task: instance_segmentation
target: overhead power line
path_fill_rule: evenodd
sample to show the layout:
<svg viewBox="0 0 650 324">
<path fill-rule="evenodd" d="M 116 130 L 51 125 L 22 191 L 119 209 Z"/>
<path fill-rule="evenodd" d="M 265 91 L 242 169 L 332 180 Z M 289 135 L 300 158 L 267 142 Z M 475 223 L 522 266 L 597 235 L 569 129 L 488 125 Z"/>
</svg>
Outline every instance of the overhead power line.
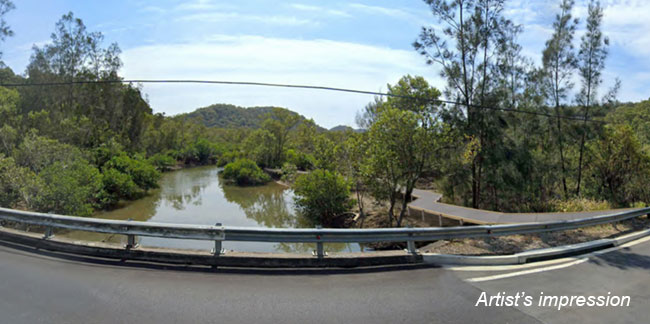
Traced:
<svg viewBox="0 0 650 324">
<path fill-rule="evenodd" d="M 400 98 L 420 100 L 427 99 L 418 97 L 392 94 L 382 92 L 323 86 L 270 83 L 261 82 L 239 81 L 207 80 L 167 80 L 134 79 L 130 80 L 98 80 L 76 81 L 53 82 L 33 83 L 6 83 L 0 84 L 0 86 L 7 87 L 51 86 L 81 85 L 86 84 L 104 84 L 127 83 L 152 83 L 171 84 L 175 83 L 196 84 L 244 85 L 245 86 L 252 86 L 275 87 L 334 91 L 352 93 Z M 583 118 L 578 116 L 561 116 L 541 112 L 522 110 L 514 108 L 506 108 L 469 104 L 448 100 L 429 98 L 431 102 L 462 106 L 470 108 L 528 114 L 533 115 L 552 118 L 558 118 L 569 120 L 579 121 L 598 122 L 603 123 L 603 121 Z"/>
</svg>

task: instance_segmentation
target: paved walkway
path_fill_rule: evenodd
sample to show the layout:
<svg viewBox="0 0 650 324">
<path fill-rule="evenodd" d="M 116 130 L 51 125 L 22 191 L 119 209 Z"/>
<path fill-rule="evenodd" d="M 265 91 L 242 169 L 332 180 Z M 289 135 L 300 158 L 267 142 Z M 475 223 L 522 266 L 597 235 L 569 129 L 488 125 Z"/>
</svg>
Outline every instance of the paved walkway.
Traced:
<svg viewBox="0 0 650 324">
<path fill-rule="evenodd" d="M 620 209 L 584 212 L 550 213 L 504 213 L 470 208 L 437 202 L 442 198 L 442 194 L 427 190 L 414 189 L 412 196 L 416 199 L 407 206 L 409 206 L 411 215 L 415 215 L 419 212 L 465 223 L 478 224 L 504 224 L 569 220 L 612 214 L 618 212 L 628 211 L 633 209 Z"/>
</svg>

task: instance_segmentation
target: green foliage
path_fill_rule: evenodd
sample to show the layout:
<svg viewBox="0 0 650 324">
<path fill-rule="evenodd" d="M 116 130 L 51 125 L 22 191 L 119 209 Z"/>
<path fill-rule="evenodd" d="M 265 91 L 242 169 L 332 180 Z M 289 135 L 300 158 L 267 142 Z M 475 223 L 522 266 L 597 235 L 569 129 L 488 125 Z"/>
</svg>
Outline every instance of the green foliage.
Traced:
<svg viewBox="0 0 650 324">
<path fill-rule="evenodd" d="M 267 116 L 267 117 L 262 124 L 262 129 L 268 131 L 272 136 L 270 151 L 270 157 L 269 166 L 274 167 L 281 166 L 285 160 L 285 149 L 288 139 L 289 132 L 297 126 L 300 121 L 300 116 L 285 109 L 275 108 Z"/>
<path fill-rule="evenodd" d="M 176 164 L 176 159 L 173 157 L 167 154 L 161 153 L 156 153 L 156 154 L 148 158 L 148 162 L 154 166 L 155 166 L 157 170 L 163 172 L 171 170 L 171 168 L 175 166 Z"/>
<path fill-rule="evenodd" d="M 403 78 L 395 87 L 389 87 L 395 94 L 416 96 L 414 100 L 390 100 L 381 104 L 380 108 L 370 120 L 370 128 L 368 132 L 368 157 L 364 162 L 370 175 L 368 181 L 370 189 L 376 199 L 389 201 L 389 209 L 388 214 L 391 224 L 394 217 L 394 207 L 400 196 L 402 201 L 400 213 L 396 225 L 400 226 L 406 210 L 406 206 L 417 181 L 426 173 L 437 169 L 433 156 L 444 145 L 449 141 L 448 132 L 443 125 L 436 120 L 437 107 L 429 100 L 419 99 L 431 95 L 438 96 L 440 92 L 430 86 L 421 78 L 413 78 L 408 76 Z M 404 189 L 404 196 L 399 192 Z"/>
<path fill-rule="evenodd" d="M 202 165 L 215 164 L 219 157 L 224 151 L 223 147 L 222 147 L 215 143 L 213 143 L 203 138 L 201 138 L 196 141 L 182 150 L 179 154 L 179 158 L 187 164 L 193 164 Z"/>
<path fill-rule="evenodd" d="M 28 169 L 18 166 L 12 158 L 8 158 L 0 154 L 0 207 L 14 207 L 20 204 L 27 205 L 30 200 L 29 190 L 33 185 L 36 180 L 36 175 Z M 29 185 L 31 182 L 32 186 Z"/>
<path fill-rule="evenodd" d="M 306 171 L 314 169 L 316 164 L 316 160 L 313 155 L 307 153 L 301 152 L 297 152 L 293 149 L 289 149 L 286 153 L 286 159 L 288 163 L 292 164 L 297 167 L 297 169 L 302 171 Z"/>
<path fill-rule="evenodd" d="M 274 135 L 265 129 L 258 129 L 253 132 L 247 137 L 242 146 L 246 157 L 254 161 L 259 165 L 263 167 L 272 167 L 274 150 L 273 149 L 273 144 L 275 141 Z"/>
<path fill-rule="evenodd" d="M 294 185 L 295 197 L 295 202 L 298 208 L 314 223 L 325 226 L 331 226 L 338 216 L 352 208 L 353 203 L 350 198 L 349 184 L 344 177 L 337 173 L 326 170 L 315 170 L 307 174 L 298 177 Z"/>
<path fill-rule="evenodd" d="M 101 168 L 109 161 L 114 157 L 124 154 L 123 146 L 118 142 L 114 139 L 110 139 L 110 140 L 102 144 L 98 147 L 94 149 L 93 155 L 94 159 L 94 163 L 97 167 Z"/>
<path fill-rule="evenodd" d="M 217 104 L 198 109 L 190 113 L 182 115 L 179 117 L 207 127 L 222 128 L 248 128 L 257 129 L 262 127 L 263 122 L 267 119 L 269 114 L 277 110 L 282 110 L 289 114 L 294 115 L 302 121 L 308 121 L 303 117 L 296 113 L 283 108 L 269 107 L 257 107 L 245 108 L 227 104 Z"/>
<path fill-rule="evenodd" d="M 549 211 L 556 212 L 573 212 L 590 211 L 607 210 L 612 209 L 612 205 L 606 201 L 591 200 L 586 198 L 576 198 L 565 201 L 561 200 L 554 200 L 550 202 Z"/>
<path fill-rule="evenodd" d="M 8 121 L 14 118 L 18 112 L 17 107 L 20 100 L 20 96 L 17 90 L 0 87 L 0 120 Z"/>
<path fill-rule="evenodd" d="M 141 196 L 143 192 L 136 184 L 133 180 L 130 175 L 119 171 L 113 168 L 104 170 L 102 180 L 103 191 L 100 193 L 99 200 L 100 205 L 105 206 L 112 206 L 118 203 L 120 199 L 133 199 Z"/>
<path fill-rule="evenodd" d="M 287 162 L 285 162 L 281 169 L 282 175 L 281 180 L 287 183 L 291 183 L 295 182 L 297 174 L 298 169 L 295 165 Z"/>
<path fill-rule="evenodd" d="M 141 189 L 145 191 L 155 188 L 158 188 L 158 181 L 161 175 L 159 171 L 152 165 L 145 160 L 138 158 L 132 158 L 124 154 L 114 157 L 104 165 L 104 170 L 114 169 L 129 176 L 136 185 Z"/>
<path fill-rule="evenodd" d="M 336 167 L 337 160 L 336 149 L 336 143 L 324 135 L 320 135 L 316 137 L 315 141 L 314 161 L 315 159 L 314 167 L 320 169 L 328 170 L 333 171 Z"/>
<path fill-rule="evenodd" d="M 243 158 L 227 164 L 221 174 L 226 179 L 234 182 L 239 185 L 257 185 L 264 184 L 270 181 L 270 176 L 265 173 L 251 160 Z"/>
<path fill-rule="evenodd" d="M 100 171 L 83 159 L 78 159 L 70 163 L 56 162 L 51 165 L 46 167 L 40 172 L 38 176 L 42 184 L 41 190 L 35 199 L 33 206 L 37 211 L 79 216 L 89 216 L 93 213 L 94 201 L 99 194 L 102 187 Z"/>
<path fill-rule="evenodd" d="M 590 154 L 591 160 L 589 164 L 591 175 L 588 179 L 587 194 L 598 199 L 607 199 L 613 204 L 619 206 L 627 206 L 639 202 L 650 201 L 650 191 L 647 182 L 650 177 L 650 155 L 643 152 L 640 144 L 631 127 L 622 125 L 613 127 L 607 127 L 602 139 L 593 141 L 587 145 L 587 149 Z"/>
<path fill-rule="evenodd" d="M 5 126 L 0 127 L 0 153 L 7 155 L 11 155 L 18 142 L 18 133 L 16 129 L 7 124 L 3 125 Z"/>
<path fill-rule="evenodd" d="M 15 6 L 11 0 L 0 0 L 0 41 L 4 41 L 8 37 L 13 36 L 13 30 L 9 27 L 4 18 L 4 15 L 15 8 Z M 3 54 L 0 52 L 0 56 Z"/>
<path fill-rule="evenodd" d="M 646 100 L 638 103 L 630 104 L 624 104 L 612 110 L 607 115 L 606 120 L 613 125 L 629 125 L 635 133 L 645 152 L 650 154 L 650 117 L 650 100 Z"/>
<path fill-rule="evenodd" d="M 217 163 L 217 166 L 222 167 L 240 158 L 242 158 L 242 156 L 241 152 L 237 151 L 229 151 L 222 154 Z"/>
<path fill-rule="evenodd" d="M 15 153 L 16 161 L 19 165 L 27 167 L 37 173 L 41 172 L 44 168 L 56 162 L 60 162 L 68 164 L 83 158 L 82 153 L 79 149 L 71 145 L 63 144 L 56 140 L 41 136 L 36 135 L 34 131 L 30 131 L 25 138 Z"/>
</svg>

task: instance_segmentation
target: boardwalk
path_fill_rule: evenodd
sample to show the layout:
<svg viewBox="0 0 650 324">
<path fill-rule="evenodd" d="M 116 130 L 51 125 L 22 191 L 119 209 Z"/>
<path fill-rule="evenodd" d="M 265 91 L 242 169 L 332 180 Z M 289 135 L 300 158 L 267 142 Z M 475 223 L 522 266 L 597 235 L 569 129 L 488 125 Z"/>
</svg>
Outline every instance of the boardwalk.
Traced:
<svg viewBox="0 0 650 324">
<path fill-rule="evenodd" d="M 417 215 L 438 217 L 438 226 L 456 225 L 465 223 L 474 224 L 506 224 L 566 220 L 570 220 L 590 217 L 610 214 L 634 209 L 624 209 L 606 210 L 585 212 L 549 213 L 505 213 L 482 210 L 447 204 L 437 202 L 442 198 L 442 194 L 426 190 L 414 189 L 412 196 L 416 199 L 408 205 L 410 215 L 417 216 Z"/>
</svg>

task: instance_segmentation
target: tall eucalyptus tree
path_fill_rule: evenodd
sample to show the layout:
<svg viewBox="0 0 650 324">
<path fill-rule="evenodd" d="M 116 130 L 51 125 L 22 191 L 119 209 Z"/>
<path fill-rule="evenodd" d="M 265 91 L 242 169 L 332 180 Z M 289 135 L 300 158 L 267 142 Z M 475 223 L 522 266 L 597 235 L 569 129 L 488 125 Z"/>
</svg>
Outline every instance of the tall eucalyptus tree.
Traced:
<svg viewBox="0 0 650 324">
<path fill-rule="evenodd" d="M 583 161 L 586 137 L 588 130 L 587 120 L 589 117 L 589 111 L 592 105 L 597 104 L 596 94 L 599 86 L 602 82 L 602 71 L 605 66 L 605 60 L 608 54 L 609 39 L 603 35 L 601 28 L 603 16 L 603 10 L 598 0 L 591 0 L 588 6 L 587 31 L 581 38 L 581 46 L 578 54 L 579 66 L 579 74 L 581 78 L 582 87 L 577 97 L 577 102 L 583 107 L 584 119 L 581 135 L 576 190 L 576 195 L 580 195 L 583 170 Z"/>
<path fill-rule="evenodd" d="M 554 32 L 549 40 L 547 40 L 542 59 L 545 83 L 546 94 L 550 105 L 554 107 L 556 112 L 557 140 L 558 150 L 560 158 L 560 162 L 562 186 L 565 198 L 568 198 L 567 175 L 567 163 L 565 154 L 564 133 L 562 126 L 563 105 L 567 98 L 570 91 L 574 85 L 571 79 L 573 73 L 577 66 L 577 61 L 572 43 L 578 21 L 578 19 L 573 19 L 571 12 L 574 4 L 574 0 L 562 0 L 560 4 L 560 13 L 556 15 L 553 25 Z"/>
</svg>

